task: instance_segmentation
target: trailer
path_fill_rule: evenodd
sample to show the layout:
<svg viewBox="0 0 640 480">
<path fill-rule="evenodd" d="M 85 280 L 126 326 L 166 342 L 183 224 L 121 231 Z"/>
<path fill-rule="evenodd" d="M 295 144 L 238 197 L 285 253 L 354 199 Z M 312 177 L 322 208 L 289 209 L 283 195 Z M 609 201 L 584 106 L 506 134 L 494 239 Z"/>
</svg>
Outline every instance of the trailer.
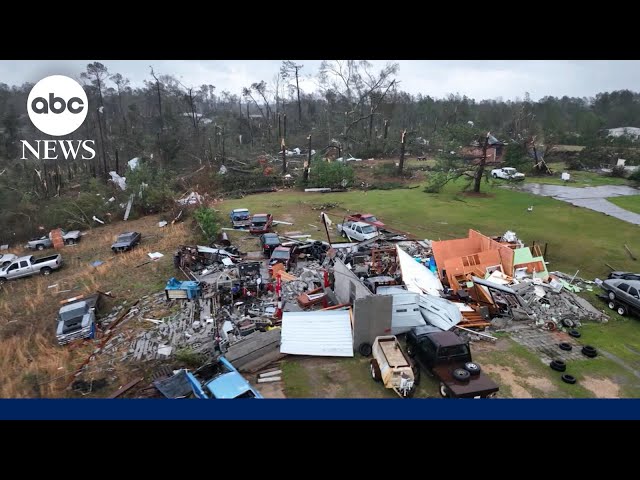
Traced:
<svg viewBox="0 0 640 480">
<path fill-rule="evenodd" d="M 373 357 L 370 362 L 370 368 L 372 377 L 375 381 L 382 382 L 386 388 L 392 389 L 402 398 L 408 398 L 414 395 L 416 387 L 416 378 L 411 360 L 402 349 L 400 344 L 396 336 L 390 335 L 388 336 L 377 336 L 373 344 L 372 349 Z"/>
</svg>

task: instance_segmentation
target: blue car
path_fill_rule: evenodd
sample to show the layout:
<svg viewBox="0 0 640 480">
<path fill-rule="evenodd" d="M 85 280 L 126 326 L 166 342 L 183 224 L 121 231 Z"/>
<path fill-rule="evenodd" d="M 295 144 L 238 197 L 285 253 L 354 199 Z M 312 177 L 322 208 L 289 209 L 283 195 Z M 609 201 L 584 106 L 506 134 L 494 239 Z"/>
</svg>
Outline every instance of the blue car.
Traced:
<svg viewBox="0 0 640 480">
<path fill-rule="evenodd" d="M 205 365 L 192 373 L 185 369 L 180 370 L 172 377 L 164 381 L 154 382 L 155 387 L 168 398 L 180 398 L 189 397 L 192 393 L 196 398 L 206 399 L 265 398 L 258 392 L 249 383 L 226 358 L 220 356 L 216 361 Z"/>
</svg>

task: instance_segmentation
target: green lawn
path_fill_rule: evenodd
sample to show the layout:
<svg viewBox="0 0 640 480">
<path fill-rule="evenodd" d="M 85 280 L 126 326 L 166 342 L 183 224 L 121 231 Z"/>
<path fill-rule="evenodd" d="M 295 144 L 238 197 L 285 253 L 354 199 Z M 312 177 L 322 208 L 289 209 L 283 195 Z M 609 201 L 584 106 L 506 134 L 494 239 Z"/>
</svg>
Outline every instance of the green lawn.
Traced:
<svg viewBox="0 0 640 480">
<path fill-rule="evenodd" d="M 608 198 L 607 200 L 616 205 L 632 212 L 640 214 L 640 195 L 633 195 L 629 196 L 623 196 Z"/>
</svg>

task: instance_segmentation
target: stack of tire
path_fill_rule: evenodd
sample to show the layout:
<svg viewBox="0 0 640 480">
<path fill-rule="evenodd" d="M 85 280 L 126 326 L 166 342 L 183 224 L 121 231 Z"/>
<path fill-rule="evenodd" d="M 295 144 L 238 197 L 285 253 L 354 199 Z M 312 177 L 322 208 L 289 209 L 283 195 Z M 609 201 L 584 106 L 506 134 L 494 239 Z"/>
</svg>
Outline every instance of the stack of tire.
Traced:
<svg viewBox="0 0 640 480">
<path fill-rule="evenodd" d="M 452 375 L 455 380 L 464 383 L 466 383 L 472 378 L 470 377 L 479 375 L 481 371 L 481 367 L 477 363 L 473 362 L 466 362 L 463 368 L 458 368 L 453 370 Z M 450 393 L 447 387 L 444 383 L 440 383 L 440 395 L 445 398 L 450 397 Z"/>
<path fill-rule="evenodd" d="M 557 372 L 561 372 L 562 374 L 561 378 L 563 382 L 570 384 L 574 384 L 578 381 L 575 376 L 565 373 L 567 367 L 566 362 L 560 359 L 554 359 L 549 364 L 550 368 Z M 588 345 L 584 345 L 581 350 L 582 354 L 589 358 L 595 358 L 597 355 L 597 351 L 595 347 Z M 564 342 L 559 344 L 559 348 L 564 351 L 572 351 L 572 346 L 570 343 Z M 577 338 L 581 336 L 579 332 L 575 330 L 568 331 L 572 337 Z"/>
</svg>

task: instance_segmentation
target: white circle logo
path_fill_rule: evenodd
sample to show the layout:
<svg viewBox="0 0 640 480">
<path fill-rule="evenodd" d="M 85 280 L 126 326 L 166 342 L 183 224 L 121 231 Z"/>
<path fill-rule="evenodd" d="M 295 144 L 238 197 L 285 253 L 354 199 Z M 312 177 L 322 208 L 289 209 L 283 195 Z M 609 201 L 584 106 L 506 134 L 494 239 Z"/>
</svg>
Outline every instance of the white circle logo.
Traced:
<svg viewBox="0 0 640 480">
<path fill-rule="evenodd" d="M 79 128 L 85 120 L 88 110 L 88 100 L 85 92 L 81 85 L 69 77 L 61 75 L 52 75 L 44 78 L 34 85 L 28 97 L 27 104 L 28 115 L 35 127 L 44 133 L 53 136 L 62 136 L 70 134 Z"/>
</svg>

